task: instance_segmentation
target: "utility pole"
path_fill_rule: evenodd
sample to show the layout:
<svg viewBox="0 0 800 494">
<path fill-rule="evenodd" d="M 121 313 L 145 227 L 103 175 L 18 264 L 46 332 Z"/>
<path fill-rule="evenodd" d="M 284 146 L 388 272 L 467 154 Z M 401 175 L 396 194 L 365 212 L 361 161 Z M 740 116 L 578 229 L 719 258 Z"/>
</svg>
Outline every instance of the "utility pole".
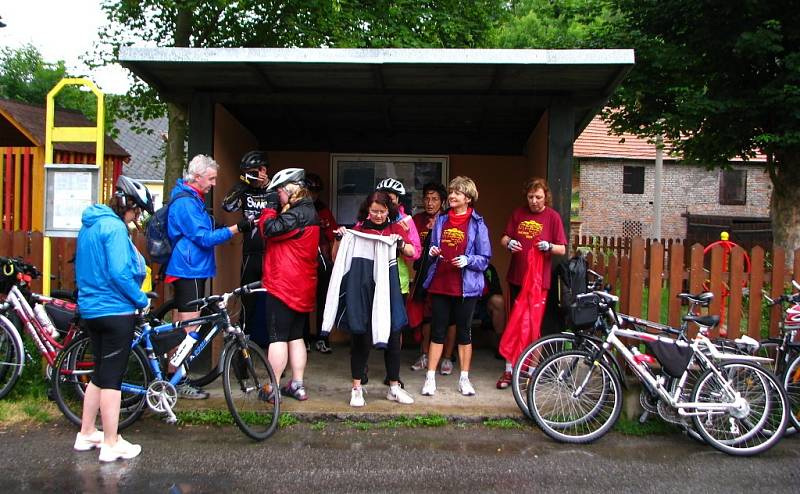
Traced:
<svg viewBox="0 0 800 494">
<path fill-rule="evenodd" d="M 655 162 L 654 185 L 654 199 L 653 203 L 654 211 L 654 217 L 653 230 L 651 233 L 652 237 L 660 240 L 662 231 L 661 226 L 661 219 L 662 215 L 661 206 L 662 202 L 661 193 L 662 189 L 663 153 L 663 136 L 659 133 L 656 137 L 656 155 Z"/>
</svg>

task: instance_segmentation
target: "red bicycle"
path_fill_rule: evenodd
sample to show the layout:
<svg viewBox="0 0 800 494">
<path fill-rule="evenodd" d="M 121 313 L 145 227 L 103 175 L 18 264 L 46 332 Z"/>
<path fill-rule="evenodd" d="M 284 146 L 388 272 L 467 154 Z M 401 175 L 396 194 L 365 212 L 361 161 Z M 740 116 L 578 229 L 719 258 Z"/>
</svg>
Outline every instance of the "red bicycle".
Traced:
<svg viewBox="0 0 800 494">
<path fill-rule="evenodd" d="M 0 257 L 0 325 L 0 399 L 8 394 L 17 382 L 23 370 L 26 356 L 30 358 L 25 349 L 20 331 L 24 330 L 29 336 L 37 349 L 47 363 L 46 378 L 50 375 L 49 369 L 54 364 L 59 352 L 65 348 L 81 331 L 76 303 L 69 301 L 30 292 L 30 281 L 41 276 L 37 268 L 19 258 L 10 258 Z"/>
</svg>

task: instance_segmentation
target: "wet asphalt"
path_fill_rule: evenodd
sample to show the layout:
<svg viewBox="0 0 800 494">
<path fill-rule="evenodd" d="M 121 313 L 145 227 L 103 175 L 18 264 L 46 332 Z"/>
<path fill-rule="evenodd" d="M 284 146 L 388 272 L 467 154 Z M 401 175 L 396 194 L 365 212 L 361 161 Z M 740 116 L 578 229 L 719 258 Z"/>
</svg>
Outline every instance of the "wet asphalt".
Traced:
<svg viewBox="0 0 800 494">
<path fill-rule="evenodd" d="M 78 453 L 71 449 L 76 429 L 59 420 L 49 425 L 24 428 L 16 426 L 0 429 L 0 493 L 41 492 L 121 493 L 126 492 L 187 493 L 249 492 L 470 492 L 615 492 L 656 492 L 719 493 L 742 492 L 798 492 L 800 437 L 788 437 L 761 457 L 745 458 L 727 456 L 677 433 L 634 438 L 614 431 L 591 445 L 557 444 L 529 425 L 517 430 L 496 429 L 474 423 L 430 428 L 358 429 L 344 422 L 330 421 L 324 426 L 302 423 L 281 429 L 272 438 L 260 443 L 249 440 L 234 427 L 168 425 L 148 417 L 124 432 L 127 439 L 143 446 L 141 457 L 111 464 L 99 464 L 96 451 Z"/>
</svg>

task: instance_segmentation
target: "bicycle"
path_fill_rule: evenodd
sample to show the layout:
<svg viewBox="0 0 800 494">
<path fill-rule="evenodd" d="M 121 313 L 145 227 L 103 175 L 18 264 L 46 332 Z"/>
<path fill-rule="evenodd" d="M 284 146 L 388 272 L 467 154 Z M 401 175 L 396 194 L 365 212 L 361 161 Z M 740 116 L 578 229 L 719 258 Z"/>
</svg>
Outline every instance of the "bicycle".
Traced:
<svg viewBox="0 0 800 494">
<path fill-rule="evenodd" d="M 48 370 L 55 362 L 58 354 L 81 333 L 77 308 L 74 303 L 34 293 L 29 290 L 30 282 L 41 275 L 37 268 L 19 258 L 8 258 L 0 257 L 2 271 L 0 291 L 5 294 L 5 298 L 0 304 L 0 398 L 5 397 L 13 388 L 23 371 L 26 357 L 31 359 L 24 346 L 21 331 L 27 333 L 46 362 Z M 16 318 L 17 325 L 11 318 Z M 46 370 L 46 378 L 50 375 Z"/>
<path fill-rule="evenodd" d="M 119 426 L 120 431 L 131 424 L 144 412 L 145 405 L 156 413 L 165 414 L 169 423 L 178 421 L 173 411 L 178 397 L 175 386 L 184 378 L 191 363 L 220 331 L 226 338 L 223 367 L 223 387 L 226 403 L 237 425 L 243 433 L 255 440 L 263 440 L 271 436 L 277 428 L 280 410 L 280 399 L 277 380 L 272 369 L 260 348 L 247 337 L 238 326 L 232 324 L 227 309 L 230 298 L 262 289 L 259 281 L 220 295 L 214 295 L 193 301 L 189 305 L 209 307 L 211 314 L 183 321 L 152 326 L 144 319 L 132 343 L 128 371 L 122 385 L 122 403 Z M 91 376 L 93 363 L 88 336 L 75 341 L 59 356 L 53 370 L 52 380 L 56 404 L 67 419 L 76 425 L 80 425 L 83 391 Z M 205 337 L 194 342 L 190 351 L 181 362 L 172 361 L 178 368 L 169 380 L 162 370 L 162 364 L 153 347 L 153 336 L 169 332 L 180 331 L 184 328 L 208 323 L 211 329 Z"/>
<path fill-rule="evenodd" d="M 679 416 L 690 417 L 695 428 L 707 443 L 719 450 L 732 455 L 753 455 L 768 450 L 780 440 L 787 425 L 789 404 L 784 389 L 773 375 L 757 364 L 768 360 L 761 357 L 728 353 L 719 350 L 701 330 L 691 342 L 620 327 L 620 318 L 615 309 L 617 297 L 600 291 L 578 296 L 586 303 L 591 302 L 605 323 L 606 335 L 600 351 L 568 351 L 552 355 L 537 368 L 528 387 L 528 406 L 538 426 L 550 437 L 558 441 L 572 443 L 587 443 L 600 438 L 615 424 L 622 407 L 621 384 L 615 372 L 600 356 L 614 347 L 646 388 L 678 412 Z M 658 347 L 657 359 L 666 373 L 680 377 L 672 392 L 666 386 L 666 377 L 653 373 L 635 347 L 629 350 L 619 337 L 626 337 L 645 342 L 652 348 Z M 694 364 L 702 370 L 688 401 L 682 392 Z M 689 316 L 684 318 L 707 328 L 715 324 L 716 316 Z M 681 331 L 668 328 L 667 333 L 679 335 Z"/>
<path fill-rule="evenodd" d="M 772 358 L 774 363 L 773 372 L 781 380 L 786 391 L 791 405 L 791 420 L 794 431 L 800 430 L 800 342 L 795 341 L 800 329 L 800 283 L 792 280 L 793 288 L 798 292 L 791 294 L 785 294 L 773 299 L 763 292 L 763 297 L 767 300 L 770 306 L 780 305 L 785 318 L 780 323 L 780 336 L 764 339 L 760 341 L 759 355 Z"/>
</svg>

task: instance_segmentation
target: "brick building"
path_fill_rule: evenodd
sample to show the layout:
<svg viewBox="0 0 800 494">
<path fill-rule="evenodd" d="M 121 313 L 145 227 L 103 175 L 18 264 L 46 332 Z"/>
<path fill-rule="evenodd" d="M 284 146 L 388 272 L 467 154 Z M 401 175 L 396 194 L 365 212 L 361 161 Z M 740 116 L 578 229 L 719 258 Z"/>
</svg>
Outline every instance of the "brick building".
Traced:
<svg viewBox="0 0 800 494">
<path fill-rule="evenodd" d="M 576 141 L 574 147 L 574 156 L 580 167 L 580 215 L 582 235 L 625 237 L 637 236 L 654 237 L 654 196 L 655 146 L 633 135 L 609 136 L 606 124 L 596 116 Z M 771 185 L 769 177 L 764 168 L 765 157 L 760 155 L 750 162 L 732 161 L 730 170 L 707 169 L 703 166 L 682 164 L 664 152 L 661 238 L 677 238 L 703 241 L 697 237 L 697 226 L 711 230 L 710 239 L 718 239 L 718 231 L 723 229 L 736 230 L 739 224 L 751 225 L 742 228 L 762 232 L 768 228 Z"/>
</svg>

